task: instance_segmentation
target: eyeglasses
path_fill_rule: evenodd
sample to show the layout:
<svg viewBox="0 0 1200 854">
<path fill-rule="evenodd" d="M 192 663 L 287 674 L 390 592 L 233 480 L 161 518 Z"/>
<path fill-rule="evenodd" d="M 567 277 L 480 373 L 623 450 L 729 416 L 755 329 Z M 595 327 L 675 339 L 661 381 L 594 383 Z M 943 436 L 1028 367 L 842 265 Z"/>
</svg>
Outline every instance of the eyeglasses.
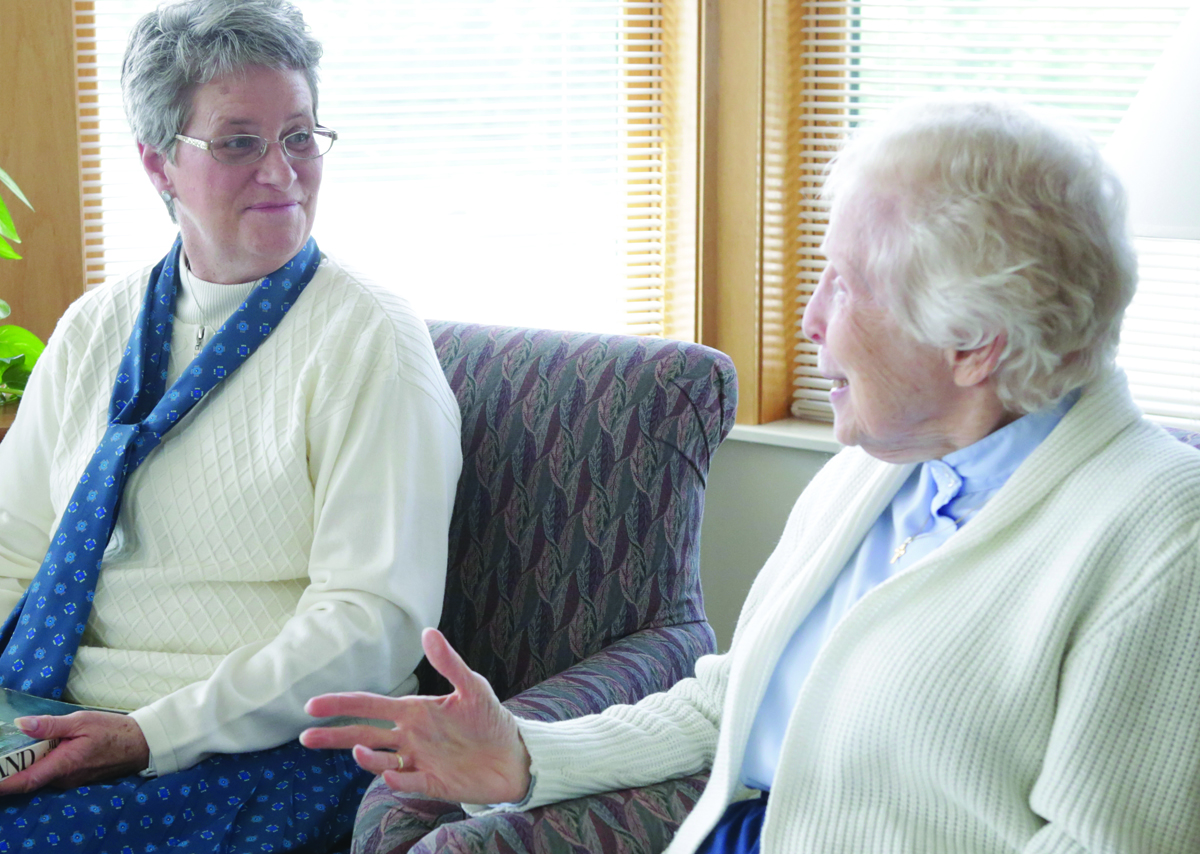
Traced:
<svg viewBox="0 0 1200 854">
<path fill-rule="evenodd" d="M 213 158 L 219 162 L 232 165 L 244 165 L 256 162 L 264 156 L 271 144 L 279 144 L 286 155 L 293 159 L 310 160 L 319 158 L 328 152 L 338 137 L 336 130 L 319 127 L 312 130 L 297 130 L 276 141 L 271 141 L 257 135 L 245 134 L 224 135 L 207 141 L 175 133 L 175 139 L 208 151 Z"/>
</svg>

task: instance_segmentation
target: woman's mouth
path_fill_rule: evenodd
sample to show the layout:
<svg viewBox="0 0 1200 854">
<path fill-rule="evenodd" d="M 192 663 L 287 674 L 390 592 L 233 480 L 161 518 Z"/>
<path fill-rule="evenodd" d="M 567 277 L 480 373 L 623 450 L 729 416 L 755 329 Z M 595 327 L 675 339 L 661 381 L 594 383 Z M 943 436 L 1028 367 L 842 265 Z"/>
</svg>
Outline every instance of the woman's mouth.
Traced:
<svg viewBox="0 0 1200 854">
<path fill-rule="evenodd" d="M 254 211 L 265 212 L 284 210 L 294 207 L 297 203 L 292 201 L 282 201 L 280 202 L 265 202 L 256 204 L 251 206 L 250 210 Z"/>
<path fill-rule="evenodd" d="M 830 403 L 836 407 L 842 403 L 849 395 L 849 381 L 844 378 L 836 378 L 830 378 Z"/>
</svg>

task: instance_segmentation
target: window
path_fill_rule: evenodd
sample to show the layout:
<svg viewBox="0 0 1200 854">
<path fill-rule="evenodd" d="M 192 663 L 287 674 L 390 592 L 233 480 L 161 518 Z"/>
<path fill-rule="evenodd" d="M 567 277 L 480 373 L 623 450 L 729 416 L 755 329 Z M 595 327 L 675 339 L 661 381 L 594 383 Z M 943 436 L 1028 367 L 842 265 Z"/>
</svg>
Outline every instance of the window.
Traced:
<svg viewBox="0 0 1200 854">
<path fill-rule="evenodd" d="M 326 51 L 321 64 L 320 121 L 339 131 L 339 140 L 327 159 L 314 235 L 325 249 L 402 291 L 424 316 L 495 323 L 695 337 L 694 283 L 697 15 L 685 2 L 622 0 L 380 0 L 295 0 Z M 137 17 L 158 5 L 157 0 L 97 0 L 79 5 L 78 43 L 87 277 L 94 284 L 160 257 L 176 233 L 141 169 L 121 106 L 118 72 L 128 32 Z"/>
<path fill-rule="evenodd" d="M 873 0 L 851 4 L 815 0 L 781 23 L 791 41 L 781 34 L 773 61 L 780 69 L 777 91 L 797 94 L 786 118 L 789 148 L 783 172 L 774 183 L 785 231 L 778 253 L 796 297 L 793 415 L 806 419 L 829 420 L 828 384 L 815 373 L 815 348 L 799 331 L 799 316 L 824 263 L 818 251 L 827 215 L 817 196 L 821 172 L 838 140 L 849 130 L 904 97 L 933 92 L 1002 92 L 1069 113 L 1103 145 L 1121 118 L 1190 4 L 1177 2 L 1147 6 L 1125 2 L 1064 2 L 953 0 L 937 3 Z M 1149 415 L 1164 422 L 1195 425 L 1200 416 L 1200 241 L 1137 241 L 1141 281 L 1138 294 L 1127 313 L 1118 362 L 1127 370 L 1135 399 Z"/>
<path fill-rule="evenodd" d="M 1030 2 L 871 0 L 853 4 L 831 0 L 677 0 L 642 3 L 594 0 L 589 5 L 648 15 L 645 26 L 616 25 L 622 73 L 634 76 L 658 64 L 637 96 L 626 89 L 617 126 L 626 206 L 615 252 L 628 304 L 648 307 L 625 327 L 701 341 L 729 352 L 739 370 L 739 423 L 756 423 L 788 417 L 828 418 L 821 381 L 812 379 L 811 358 L 799 336 L 799 315 L 824 261 L 817 252 L 825 216 L 816 200 L 822 167 L 843 133 L 881 107 L 908 94 L 940 89 L 1000 89 L 1076 113 L 1101 141 L 1115 125 L 1187 7 L 1178 0 L 1144 8 L 1130 2 Z M 141 263 L 161 252 L 161 237 L 148 250 L 122 252 L 113 221 L 140 209 L 155 228 L 169 230 L 157 199 L 130 156 L 131 143 L 108 134 L 125 132 L 114 68 L 129 26 L 107 17 L 135 0 L 75 0 L 79 53 L 80 120 L 86 199 L 84 212 L 90 281 L 103 280 L 105 265 Z M 1196 246 L 1141 244 L 1143 286 L 1128 316 L 1121 358 L 1149 412 L 1164 403 L 1168 419 L 1197 419 L 1194 343 L 1200 339 L 1185 301 L 1198 291 Z M 433 281 L 403 282 L 423 311 L 439 313 L 423 299 L 457 293 L 450 277 L 468 265 L 474 242 L 428 248 L 416 260 L 400 256 L 398 246 L 412 246 L 411 234 L 379 229 L 388 237 L 388 259 L 425 267 Z M 522 271 L 551 277 L 553 299 L 579 288 L 581 262 L 564 268 L 552 235 L 566 214 L 557 208 L 539 212 L 541 231 L 519 248 Z M 326 228 L 363 221 L 333 213 L 341 181 L 330 171 L 316 233 L 331 251 L 344 250 Z M 332 125 L 344 99 L 335 93 L 335 48 L 325 33 L 322 118 Z M 469 204 L 476 187 L 450 175 L 444 189 L 462 194 L 457 207 L 439 209 L 452 225 L 482 218 Z M 439 3 L 399 0 L 378 14 L 380 21 L 439 9 L 466 10 L 466 0 Z M 1152 359 L 1135 348 L 1138 326 L 1175 347 Z M 102 180 L 102 158 L 125 157 L 135 167 L 127 180 Z M 314 22 L 320 6 L 342 11 L 366 5 L 368 0 L 300 0 Z M 328 168 L 350 169 L 349 142 L 359 132 L 348 125 Z M 542 0 L 546 20 L 566 15 L 563 4 Z M 1139 377 L 1151 361 L 1166 368 L 1145 384 Z M 654 45 L 635 61 L 632 40 Z M 515 309 L 536 303 L 536 297 L 509 299 Z M 533 8 L 531 0 L 511 0 L 505 8 Z M 466 297 L 444 313 L 472 310 Z M 493 294 L 508 293 L 508 285 L 487 281 Z M 1161 297 L 1150 291 L 1155 278 L 1167 284 Z M 131 201 L 118 195 L 125 187 L 143 196 Z M 367 210 L 379 207 L 378 193 L 362 202 Z M 346 184 L 370 185 L 350 174 Z M 639 131 L 628 117 L 643 114 Z M 407 107 L 422 105 L 410 92 Z M 644 151 L 632 153 L 640 135 Z"/>
</svg>

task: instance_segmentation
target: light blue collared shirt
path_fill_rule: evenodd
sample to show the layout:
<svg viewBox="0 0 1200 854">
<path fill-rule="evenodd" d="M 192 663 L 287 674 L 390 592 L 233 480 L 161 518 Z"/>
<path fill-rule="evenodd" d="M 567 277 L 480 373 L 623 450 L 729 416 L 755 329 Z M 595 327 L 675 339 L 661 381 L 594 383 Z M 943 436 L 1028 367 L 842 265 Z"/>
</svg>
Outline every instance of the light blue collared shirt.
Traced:
<svg viewBox="0 0 1200 854">
<path fill-rule="evenodd" d="M 742 782 L 750 788 L 768 790 L 773 782 L 790 713 L 820 648 L 849 610 L 872 589 L 929 554 L 974 517 L 1037 446 L 1048 436 L 1081 394 L 1076 389 L 1052 407 L 1021 417 L 969 446 L 915 468 L 867 534 L 832 585 L 799 626 L 779 659 L 750 733 L 741 774 Z"/>
</svg>

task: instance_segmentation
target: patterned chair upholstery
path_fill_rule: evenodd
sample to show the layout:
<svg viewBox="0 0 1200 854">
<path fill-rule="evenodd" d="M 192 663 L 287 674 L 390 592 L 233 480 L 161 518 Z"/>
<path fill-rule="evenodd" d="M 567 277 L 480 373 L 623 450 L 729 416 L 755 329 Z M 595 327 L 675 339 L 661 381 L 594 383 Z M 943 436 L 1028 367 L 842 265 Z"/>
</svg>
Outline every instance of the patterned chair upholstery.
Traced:
<svg viewBox="0 0 1200 854">
<path fill-rule="evenodd" d="M 1200 432 L 1191 431 L 1185 428 L 1169 427 L 1165 427 L 1167 432 L 1182 442 L 1190 446 L 1200 450 Z"/>
<path fill-rule="evenodd" d="M 567 719 L 640 699 L 691 674 L 696 658 L 715 649 L 715 638 L 704 616 L 699 574 L 699 531 L 710 458 L 734 423 L 737 378 L 728 356 L 704 346 L 664 340 L 429 322 L 436 350 L 462 411 L 464 465 L 451 524 L 449 570 L 441 629 L 474 670 L 486 675 L 507 706 L 520 716 L 546 720 Z M 376 779 L 360 806 L 352 850 L 358 854 L 413 852 L 645 852 L 661 850 L 701 793 L 704 778 L 687 778 L 640 790 L 616 792 L 516 814 L 467 819 L 457 804 L 392 793 Z M 445 693 L 450 687 L 424 661 L 419 673 L 423 693 Z"/>
</svg>

